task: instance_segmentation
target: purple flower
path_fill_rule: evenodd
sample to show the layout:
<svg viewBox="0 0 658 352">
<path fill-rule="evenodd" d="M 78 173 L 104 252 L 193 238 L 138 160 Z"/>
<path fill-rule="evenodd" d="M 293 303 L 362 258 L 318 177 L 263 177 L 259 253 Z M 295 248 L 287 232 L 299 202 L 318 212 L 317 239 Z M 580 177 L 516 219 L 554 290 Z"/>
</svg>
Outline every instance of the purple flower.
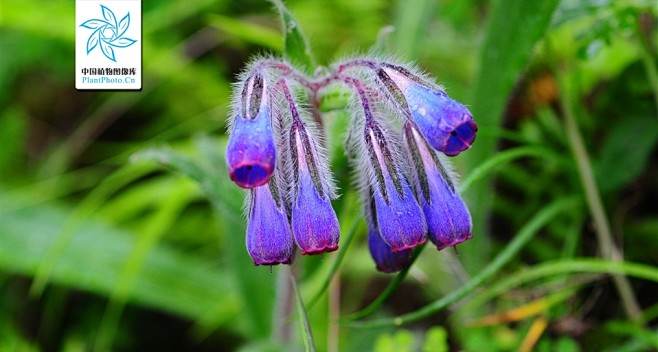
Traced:
<svg viewBox="0 0 658 352">
<path fill-rule="evenodd" d="M 360 104 L 351 104 L 350 108 L 363 108 L 363 114 L 350 110 L 352 122 L 348 134 L 348 157 L 354 162 L 361 194 L 366 205 L 366 219 L 368 226 L 368 247 L 378 270 L 386 273 L 397 272 L 411 264 L 413 249 L 430 239 L 439 249 L 456 245 L 472 237 L 470 215 L 440 157 L 457 155 L 470 147 L 476 137 L 477 127 L 466 107 L 446 95 L 441 87 L 433 84 L 426 78 L 401 66 L 368 59 L 351 60 L 334 67 L 333 71 L 309 77 L 283 62 L 268 57 L 253 62 L 240 78 L 242 83 L 235 89 L 226 158 L 230 177 L 239 186 L 250 190 L 246 242 L 248 251 L 255 265 L 290 264 L 297 245 L 303 255 L 336 251 L 339 245 L 340 226 L 332 204 L 336 192 L 324 146 L 323 117 L 317 106 L 327 88 L 335 84 L 347 85 L 355 90 Z"/>
<path fill-rule="evenodd" d="M 292 192 L 292 225 L 295 240 L 302 254 L 314 254 L 335 251 L 338 247 L 340 229 L 337 217 L 332 207 L 331 202 L 329 185 L 323 184 L 319 168 L 319 157 L 317 147 L 300 120 L 293 122 L 290 134 L 290 148 L 293 173 Z"/>
<path fill-rule="evenodd" d="M 370 253 L 376 265 L 376 269 L 381 272 L 387 273 L 391 273 L 399 271 L 409 264 L 411 260 L 412 250 L 410 249 L 394 252 L 390 246 L 383 240 L 378 230 L 376 222 L 376 216 L 371 212 L 374 212 L 374 205 L 371 200 L 367 202 L 371 204 L 372 211 L 367 212 L 366 218 L 368 226 L 368 245 Z"/>
<path fill-rule="evenodd" d="M 407 122 L 405 126 L 405 139 L 408 151 L 413 162 L 416 176 L 417 193 L 427 221 L 429 239 L 436 245 L 439 250 L 449 246 L 454 246 L 472 237 L 472 224 L 470 214 L 465 204 L 457 192 L 454 184 L 434 151 L 430 149 L 426 141 L 412 123 Z"/>
<path fill-rule="evenodd" d="M 411 118 L 433 148 L 444 153 L 449 156 L 455 156 L 470 147 L 476 138 L 477 126 L 473 120 L 472 115 L 465 106 L 449 97 L 443 92 L 421 83 L 420 79 L 402 67 L 386 64 L 378 72 L 378 77 L 386 88 L 397 105 L 409 113 Z"/>
<path fill-rule="evenodd" d="M 289 223 L 288 218 L 277 188 L 274 182 L 262 186 L 251 189 L 251 197 L 248 218 L 246 242 L 248 251 L 255 265 L 265 265 L 288 264 L 292 261 L 294 247 L 293 238 Z"/>
<path fill-rule="evenodd" d="M 376 180 L 373 191 L 377 224 L 381 237 L 391 248 L 395 252 L 403 251 L 412 248 L 425 242 L 426 238 L 427 225 L 422 211 L 406 179 L 401 172 L 393 157 L 392 152 L 381 129 L 372 121 L 366 124 L 364 136 L 365 146 L 370 158 L 370 165 Z"/>
<path fill-rule="evenodd" d="M 409 249 L 393 252 L 392 248 L 386 243 L 378 232 L 372 228 L 368 227 L 368 244 L 371 256 L 375 262 L 377 270 L 384 273 L 392 273 L 400 271 L 410 263 L 413 249 Z"/>
<path fill-rule="evenodd" d="M 246 80 L 243 88 L 241 100 L 242 102 L 240 110 L 233 122 L 232 129 L 226 152 L 226 158 L 231 180 L 241 187 L 249 189 L 266 184 L 275 168 L 276 158 L 276 152 L 271 123 L 271 111 L 269 105 L 269 95 L 266 90 L 266 85 L 261 75 L 257 74 Z"/>
</svg>

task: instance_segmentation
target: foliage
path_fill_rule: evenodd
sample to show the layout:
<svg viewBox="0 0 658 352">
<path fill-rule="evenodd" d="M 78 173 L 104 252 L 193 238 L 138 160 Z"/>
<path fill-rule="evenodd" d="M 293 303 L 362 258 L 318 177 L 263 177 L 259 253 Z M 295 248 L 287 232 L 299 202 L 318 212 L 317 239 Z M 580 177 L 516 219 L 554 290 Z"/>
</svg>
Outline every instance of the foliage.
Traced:
<svg viewBox="0 0 658 352">
<path fill-rule="evenodd" d="M 74 6 L 62 0 L 35 3 L 7 0 L 3 2 L 0 73 L 0 350 L 207 350 L 280 351 L 284 350 L 373 351 L 642 350 L 657 349 L 658 317 L 658 205 L 658 152 L 657 6 L 654 1 L 426 1 L 272 1 L 191 1 L 143 2 L 144 89 L 140 92 L 76 92 L 73 87 Z M 327 95 L 320 105 L 327 126 L 332 164 L 342 195 L 334 203 L 341 225 L 340 251 L 321 257 L 297 257 L 295 267 L 254 267 L 244 247 L 243 193 L 229 181 L 225 168 L 225 123 L 233 78 L 253 53 L 274 52 L 311 73 L 324 64 L 371 48 L 417 62 L 445 85 L 451 96 L 468 104 L 481 130 L 471 152 L 453 159 L 463 179 L 460 188 L 474 216 L 474 238 L 459 247 L 459 253 L 427 247 L 416 252 L 413 265 L 395 276 L 377 274 L 367 252 L 366 232 L 349 178 L 351 171 L 339 145 L 346 121 L 344 91 Z"/>
</svg>

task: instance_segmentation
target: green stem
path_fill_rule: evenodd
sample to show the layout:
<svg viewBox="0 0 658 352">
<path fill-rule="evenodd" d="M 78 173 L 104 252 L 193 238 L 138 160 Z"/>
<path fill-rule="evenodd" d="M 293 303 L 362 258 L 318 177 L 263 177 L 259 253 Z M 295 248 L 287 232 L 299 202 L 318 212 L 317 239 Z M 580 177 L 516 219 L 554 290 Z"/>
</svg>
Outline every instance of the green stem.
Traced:
<svg viewBox="0 0 658 352">
<path fill-rule="evenodd" d="M 627 262 L 620 263 L 607 260 L 597 259 L 569 259 L 567 260 L 560 260 L 543 263 L 529 269 L 525 269 L 513 274 L 499 282 L 494 286 L 479 294 L 478 297 L 471 301 L 466 305 L 460 308 L 460 311 L 473 310 L 494 298 L 514 288 L 541 278 L 543 283 L 548 277 L 574 273 L 612 274 L 613 275 L 626 275 L 654 282 L 658 282 L 658 268 L 643 264 Z M 459 317 L 464 314 L 457 313 Z"/>
<path fill-rule="evenodd" d="M 422 251 L 425 245 L 415 248 L 410 261 L 408 265 L 400 271 L 384 290 L 372 303 L 362 310 L 344 318 L 344 320 L 358 320 L 372 313 L 382 306 L 383 304 L 398 287 L 406 277 L 410 269 Z"/>
<path fill-rule="evenodd" d="M 414 312 L 410 313 L 390 319 L 383 319 L 366 322 L 344 322 L 345 325 L 361 328 L 375 328 L 391 326 L 399 326 L 422 319 L 438 312 L 450 305 L 455 303 L 468 295 L 496 274 L 517 255 L 520 251 L 534 236 L 540 229 L 561 213 L 574 207 L 579 203 L 576 199 L 572 198 L 557 200 L 543 209 L 534 216 L 518 233 L 514 238 L 485 269 L 475 276 L 463 286 L 449 294 L 430 304 Z"/>
<path fill-rule="evenodd" d="M 490 175 L 499 166 L 519 158 L 533 156 L 540 158 L 552 159 L 561 163 L 562 160 L 560 156 L 545 148 L 533 146 L 526 147 L 520 147 L 502 152 L 488 160 L 472 171 L 460 186 L 460 193 L 465 193 L 473 184 Z M 386 288 L 372 303 L 362 310 L 351 315 L 345 318 L 345 320 L 358 320 L 376 311 L 385 302 L 401 283 L 407 275 L 410 268 L 422 251 L 422 247 L 414 251 L 410 264 L 401 271 L 389 284 Z"/>
<path fill-rule="evenodd" d="M 470 172 L 460 185 L 460 193 L 463 194 L 475 183 L 483 179 L 491 174 L 493 170 L 516 159 L 524 157 L 534 157 L 541 158 L 558 162 L 558 163 L 564 161 L 561 156 L 547 148 L 534 146 L 524 146 L 507 150 L 499 153 L 486 161 Z"/>
<path fill-rule="evenodd" d="M 353 239 L 359 224 L 361 223 L 361 219 L 357 218 L 353 223 L 350 229 L 347 234 L 344 238 L 344 242 L 341 247 L 337 254 L 336 259 L 333 263 L 331 268 L 327 276 L 323 281 L 323 283 L 321 287 L 318 291 L 309 301 L 306 305 L 307 309 L 311 309 L 319 300 L 326 291 L 330 284 L 334 275 L 335 275 L 338 270 Z"/>
<path fill-rule="evenodd" d="M 575 119 L 569 94 L 566 93 L 564 78 L 558 72 L 557 76 L 560 83 L 560 100 L 568 140 L 571 147 L 582 186 L 585 192 L 586 200 L 594 221 L 597 238 L 603 257 L 616 262 L 622 262 L 623 258 L 620 250 L 615 245 L 607 216 L 603 207 L 602 202 L 591 166 L 591 162 L 585 147 L 582 136 Z M 642 313 L 636 300 L 629 282 L 627 278 L 621 275 L 614 275 L 613 279 L 627 314 L 634 322 L 640 322 Z"/>
<path fill-rule="evenodd" d="M 314 339 L 311 327 L 308 318 L 307 311 L 305 307 L 301 296 L 297 287 L 297 283 L 294 275 L 290 272 L 289 276 L 292 288 L 292 290 L 294 293 L 297 311 L 301 330 L 301 337 L 304 343 L 305 351 L 308 352 L 314 352 L 316 351 Z"/>
</svg>

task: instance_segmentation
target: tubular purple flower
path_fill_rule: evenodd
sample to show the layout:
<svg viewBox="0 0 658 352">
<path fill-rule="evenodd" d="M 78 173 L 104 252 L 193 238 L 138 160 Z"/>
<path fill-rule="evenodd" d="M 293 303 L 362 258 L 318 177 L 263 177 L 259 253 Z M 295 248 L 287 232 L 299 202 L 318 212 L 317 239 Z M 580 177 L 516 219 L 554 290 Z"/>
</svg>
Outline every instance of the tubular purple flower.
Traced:
<svg viewBox="0 0 658 352">
<path fill-rule="evenodd" d="M 415 247 L 426 242 L 427 225 L 421 209 L 406 179 L 402 177 L 396 167 L 392 174 L 386 168 L 384 163 L 377 166 L 382 175 L 377 188 L 374 192 L 374 198 L 377 214 L 377 220 L 381 236 L 394 252 L 401 251 Z M 372 145 L 373 153 L 379 157 L 384 153 L 376 143 Z M 375 134 L 369 133 L 371 138 Z"/>
<path fill-rule="evenodd" d="M 248 251 L 255 265 L 265 265 L 288 264 L 292 261 L 294 249 L 293 237 L 286 212 L 275 183 L 272 182 L 250 190 L 251 195 L 248 218 L 246 241 Z"/>
<path fill-rule="evenodd" d="M 299 115 L 296 105 L 285 82 L 281 82 L 280 86 L 288 103 L 292 118 L 289 139 L 290 162 L 292 169 L 291 196 L 291 215 L 292 228 L 295 240 L 303 255 L 337 251 L 340 234 L 339 222 L 331 204 L 331 200 L 334 195 L 333 186 L 329 172 L 325 165 L 326 158 L 313 135 L 305 126 Z"/>
<path fill-rule="evenodd" d="M 362 83 L 358 80 L 350 77 L 344 77 L 344 81 L 356 89 L 363 111 L 363 139 L 357 139 L 355 147 L 360 151 L 359 158 L 355 159 L 359 163 L 356 167 L 361 179 L 362 192 L 371 189 L 373 194 L 365 198 L 372 198 L 375 206 L 375 217 L 381 237 L 391 248 L 393 252 L 404 251 L 426 242 L 426 236 L 427 226 L 421 209 L 415 198 L 407 180 L 402 173 L 396 157 L 396 146 L 388 144 L 394 140 L 387 137 L 372 112 L 369 98 Z"/>
<path fill-rule="evenodd" d="M 301 174 L 297 186 L 297 197 L 292 207 L 292 221 L 294 237 L 297 244 L 300 249 L 301 254 L 315 254 L 334 251 L 338 249 L 338 245 L 340 234 L 340 228 L 336 215 L 326 194 L 321 195 L 313 183 L 308 173 Z"/>
<path fill-rule="evenodd" d="M 472 237 L 472 224 L 470 214 L 465 204 L 457 192 L 454 184 L 434 151 L 430 149 L 427 143 L 420 133 L 412 123 L 408 122 L 404 126 L 407 150 L 414 165 L 417 193 L 427 221 L 429 238 L 440 250 L 446 247 L 454 246 Z"/>
<path fill-rule="evenodd" d="M 240 110 L 233 120 L 232 129 L 226 152 L 227 165 L 231 180 L 241 187 L 249 189 L 266 184 L 275 168 L 276 158 L 276 150 L 272 130 L 270 100 L 267 90 L 267 85 L 261 74 L 255 74 L 246 80 L 242 89 Z"/>
<path fill-rule="evenodd" d="M 386 88 L 390 97 L 398 107 L 409 114 L 412 121 L 416 124 L 431 146 L 449 156 L 455 156 L 470 147 L 476 138 L 477 126 L 473 120 L 472 115 L 465 106 L 449 97 L 442 91 L 421 83 L 420 79 L 404 68 L 388 64 L 384 64 L 377 72 L 378 79 Z"/>
<path fill-rule="evenodd" d="M 371 198 L 367 202 L 371 210 L 367 210 L 366 221 L 368 225 L 368 245 L 371 256 L 376 265 L 376 269 L 381 272 L 388 273 L 398 272 L 408 265 L 411 261 L 412 250 L 410 249 L 394 252 L 390 246 L 384 241 L 380 234 L 376 223 L 375 206 Z"/>
<path fill-rule="evenodd" d="M 391 248 L 393 252 L 403 251 L 414 247 L 425 242 L 427 227 L 421 208 L 416 200 L 407 180 L 402 173 L 393 154 L 395 150 L 391 148 L 384 133 L 375 120 L 370 109 L 370 105 L 362 86 L 357 82 L 355 82 L 363 106 L 365 118 L 365 125 L 363 137 L 363 148 L 366 152 L 370 162 L 363 163 L 367 166 L 367 171 L 371 176 L 376 215 L 378 228 L 382 238 Z"/>
<path fill-rule="evenodd" d="M 411 262 L 412 249 L 408 249 L 394 252 L 390 246 L 384 241 L 379 232 L 368 226 L 368 245 L 370 253 L 376 265 L 377 270 L 384 273 L 392 273 L 400 271 Z"/>
</svg>

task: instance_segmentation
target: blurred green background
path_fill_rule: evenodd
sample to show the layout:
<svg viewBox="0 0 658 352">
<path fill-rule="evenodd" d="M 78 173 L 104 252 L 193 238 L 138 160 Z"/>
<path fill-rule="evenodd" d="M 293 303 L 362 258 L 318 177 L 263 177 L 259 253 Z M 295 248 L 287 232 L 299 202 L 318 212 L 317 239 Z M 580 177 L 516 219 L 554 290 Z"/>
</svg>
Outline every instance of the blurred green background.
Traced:
<svg viewBox="0 0 658 352">
<path fill-rule="evenodd" d="M 261 0 L 178 0 L 143 3 L 143 90 L 139 92 L 79 92 L 74 89 L 75 2 L 3 0 L 0 9 L 0 351 L 291 351 L 316 349 L 320 351 L 644 351 L 658 348 L 658 141 L 657 6 L 655 1 L 573 0 L 511 1 L 447 0 L 286 1 L 287 6 L 307 36 L 318 65 L 376 48 L 381 52 L 414 62 L 445 86 L 449 95 L 469 106 L 481 130 L 472 149 L 453 159 L 463 181 L 461 189 L 474 218 L 474 238 L 455 251 L 426 248 L 405 276 L 377 274 L 367 251 L 366 237 L 342 148 L 345 101 L 327 98 L 322 107 L 331 132 L 331 158 L 342 196 L 335 205 L 343 230 L 340 251 L 320 257 L 297 256 L 293 271 L 299 296 L 289 284 L 290 269 L 253 267 L 244 244 L 243 192 L 229 181 L 224 163 L 225 125 L 233 80 L 254 54 L 285 54 L 281 24 L 274 4 Z M 385 299 L 367 318 L 349 318 L 378 298 Z"/>
</svg>

